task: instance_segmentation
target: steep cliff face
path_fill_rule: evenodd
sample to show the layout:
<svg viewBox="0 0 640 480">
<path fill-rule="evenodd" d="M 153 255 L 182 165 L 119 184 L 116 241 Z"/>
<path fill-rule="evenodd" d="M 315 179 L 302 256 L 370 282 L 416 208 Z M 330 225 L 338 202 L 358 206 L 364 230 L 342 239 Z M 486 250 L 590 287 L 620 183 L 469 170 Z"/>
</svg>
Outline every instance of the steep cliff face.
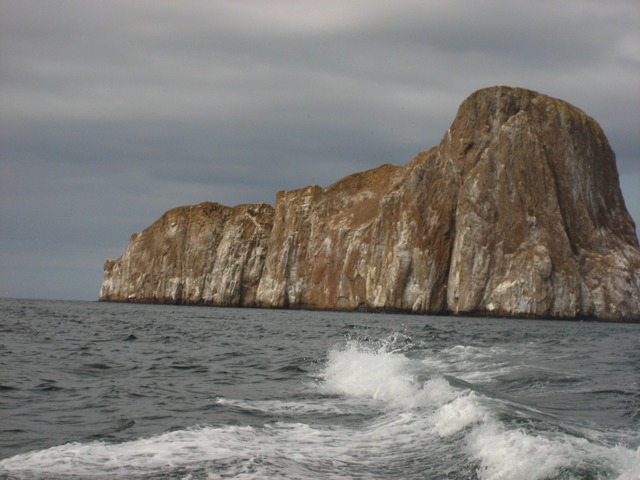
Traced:
<svg viewBox="0 0 640 480">
<path fill-rule="evenodd" d="M 269 235 L 272 226 L 273 208 L 267 204 L 243 205 L 232 208 L 213 203 L 203 203 L 198 205 L 181 207 L 168 211 L 158 220 L 142 232 L 132 236 L 124 254 L 117 260 L 107 260 L 104 267 L 105 273 L 100 295 L 100 300 L 230 306 L 254 306 L 257 287 L 263 269 Z"/>
<path fill-rule="evenodd" d="M 465 100 L 439 146 L 420 154 L 405 166 L 386 165 L 347 177 L 326 188 L 312 186 L 277 194 L 275 211 L 267 205 L 248 205 L 231 208 L 209 203 L 172 210 L 141 234 L 134 235 L 122 258 L 107 262 L 100 299 L 241 306 L 284 307 L 351 310 L 355 309 L 564 318 L 589 317 L 610 320 L 640 320 L 640 252 L 633 222 L 627 212 L 620 192 L 614 155 L 599 125 L 578 109 L 562 101 L 527 90 L 507 87 L 495 87 L 478 91 Z"/>
<path fill-rule="evenodd" d="M 350 176 L 325 189 L 315 186 L 278 194 L 273 229 L 269 244 L 264 276 L 258 288 L 258 306 L 269 306 L 336 309 L 367 309 L 439 312 L 445 309 L 447 272 L 452 230 L 452 183 L 437 173 L 441 166 L 435 150 L 420 155 L 406 166 L 384 165 L 376 169 Z"/>
<path fill-rule="evenodd" d="M 456 228 L 448 285 L 447 304 L 452 312 L 490 312 L 505 315 L 518 315 L 566 317 L 594 317 L 613 320 L 640 318 L 640 253 L 633 223 L 625 208 L 619 185 L 614 155 L 603 132 L 594 120 L 565 102 L 526 90 L 502 87 L 482 90 L 469 97 L 461 106 L 457 116 L 441 144 L 442 153 L 454 162 L 459 186 L 455 222 Z"/>
</svg>

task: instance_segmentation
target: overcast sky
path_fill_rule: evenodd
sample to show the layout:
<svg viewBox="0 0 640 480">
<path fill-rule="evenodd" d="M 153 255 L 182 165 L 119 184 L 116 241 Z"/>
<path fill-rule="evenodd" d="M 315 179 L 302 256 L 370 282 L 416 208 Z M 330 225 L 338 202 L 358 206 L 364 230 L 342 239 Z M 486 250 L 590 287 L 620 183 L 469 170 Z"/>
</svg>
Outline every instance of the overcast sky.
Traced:
<svg viewBox="0 0 640 480">
<path fill-rule="evenodd" d="M 503 84 L 533 89 L 565 100 L 583 109 L 601 124 L 616 153 L 625 202 L 637 224 L 640 220 L 640 2 L 636 0 L 525 1 L 257 0 L 253 1 L 135 0 L 1 0 L 0 13 L 0 296 L 97 300 L 104 259 L 121 256 L 131 234 L 144 229 L 170 208 L 212 200 L 229 205 L 257 202 L 274 203 L 276 191 L 314 184 L 326 186 L 345 175 L 387 163 L 406 164 L 419 152 L 438 144 L 464 98 L 481 87 Z"/>
</svg>

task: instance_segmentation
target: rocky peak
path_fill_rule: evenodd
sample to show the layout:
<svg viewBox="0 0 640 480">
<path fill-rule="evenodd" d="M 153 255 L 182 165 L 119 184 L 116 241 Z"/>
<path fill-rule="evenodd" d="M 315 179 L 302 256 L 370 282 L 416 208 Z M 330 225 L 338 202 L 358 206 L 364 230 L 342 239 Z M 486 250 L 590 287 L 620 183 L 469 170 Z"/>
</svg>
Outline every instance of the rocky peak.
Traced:
<svg viewBox="0 0 640 480">
<path fill-rule="evenodd" d="M 453 312 L 481 311 L 509 315 L 576 317 L 620 318 L 638 315 L 639 269 L 638 245 L 633 222 L 628 214 L 620 191 L 614 155 L 599 125 L 580 110 L 565 102 L 527 90 L 504 87 L 496 87 L 475 92 L 461 106 L 440 147 L 455 163 L 459 186 L 456 213 L 456 231 L 449 278 L 448 305 Z M 627 306 L 634 303 L 635 313 L 631 314 Z"/>
</svg>

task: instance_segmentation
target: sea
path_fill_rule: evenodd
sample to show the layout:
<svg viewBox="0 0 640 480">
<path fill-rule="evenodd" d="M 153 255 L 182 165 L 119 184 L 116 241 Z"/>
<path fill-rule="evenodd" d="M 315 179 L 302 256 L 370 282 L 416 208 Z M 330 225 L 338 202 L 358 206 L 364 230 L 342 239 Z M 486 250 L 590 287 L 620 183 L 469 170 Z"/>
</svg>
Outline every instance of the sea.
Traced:
<svg viewBox="0 0 640 480">
<path fill-rule="evenodd" d="M 640 479 L 640 324 L 623 324 L 395 314 L 381 314 L 6 299 L 0 300 L 0 480 L 106 479 L 458 479 L 507 480 Z"/>
</svg>

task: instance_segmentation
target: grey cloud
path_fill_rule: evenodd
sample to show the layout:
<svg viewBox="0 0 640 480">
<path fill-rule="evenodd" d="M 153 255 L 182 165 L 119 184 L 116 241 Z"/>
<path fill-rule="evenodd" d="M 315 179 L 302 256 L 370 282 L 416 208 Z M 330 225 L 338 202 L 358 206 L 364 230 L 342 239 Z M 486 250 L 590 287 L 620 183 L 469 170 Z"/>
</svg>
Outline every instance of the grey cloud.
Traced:
<svg viewBox="0 0 640 480">
<path fill-rule="evenodd" d="M 640 216 L 640 201 L 633 187 L 640 171 L 638 134 L 640 63 L 638 58 L 640 9 L 636 1 L 507 2 L 382 0 L 326 1 L 109 2 L 97 1 L 4 0 L 0 5 L 0 202 L 0 295 L 59 295 L 74 298 L 95 298 L 103 258 L 120 254 L 130 234 L 143 228 L 170 207 L 209 200 L 229 204 L 274 201 L 276 191 L 315 183 L 325 186 L 345 175 L 386 163 L 405 164 L 417 153 L 437 144 L 464 98 L 478 88 L 498 84 L 520 85 L 562 98 L 585 110 L 600 122 L 615 148 L 628 207 L 637 220 Z M 68 292 L 50 280 L 65 265 Z"/>
</svg>

